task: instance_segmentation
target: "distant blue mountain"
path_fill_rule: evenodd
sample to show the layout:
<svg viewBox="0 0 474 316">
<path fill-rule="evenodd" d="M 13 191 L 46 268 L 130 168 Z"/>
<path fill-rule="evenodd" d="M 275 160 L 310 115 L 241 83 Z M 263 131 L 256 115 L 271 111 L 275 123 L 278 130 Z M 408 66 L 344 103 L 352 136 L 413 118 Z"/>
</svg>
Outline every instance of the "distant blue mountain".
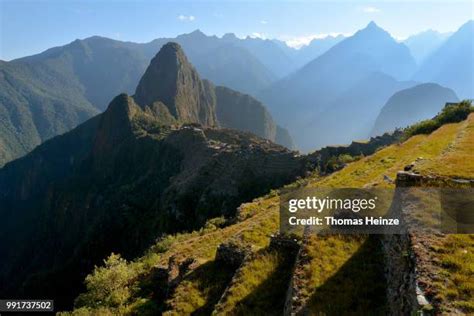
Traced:
<svg viewBox="0 0 474 316">
<path fill-rule="evenodd" d="M 360 81 L 340 96 L 325 110 L 314 118 L 306 128 L 304 132 L 312 137 L 305 138 L 306 142 L 300 145 L 304 148 L 315 148 L 322 147 L 326 145 L 341 145 L 348 144 L 354 140 L 366 139 L 381 108 L 388 98 L 398 91 L 412 86 L 417 83 L 409 81 L 397 81 L 392 77 L 383 73 L 373 73 Z"/>
<path fill-rule="evenodd" d="M 286 46 L 282 46 L 278 43 L 272 40 L 248 37 L 244 39 L 237 38 L 234 34 L 229 33 L 224 35 L 220 41 L 226 43 L 230 43 L 238 47 L 243 48 L 252 54 L 278 78 L 285 76 L 297 68 L 297 64 L 294 59 L 290 55 L 292 51 L 297 51 Z"/>
<path fill-rule="evenodd" d="M 331 48 L 325 53 L 294 73 L 277 82 L 262 92 L 259 96 L 269 107 L 276 120 L 290 129 L 290 133 L 296 136 L 297 145 L 302 144 L 302 150 L 309 150 L 315 148 L 311 143 L 325 145 L 317 140 L 322 135 L 310 135 L 299 130 L 303 127 L 314 122 L 314 118 L 333 105 L 336 100 L 347 93 L 353 87 L 363 81 L 370 87 L 377 83 L 364 81 L 374 73 L 384 73 L 396 80 L 408 79 L 416 69 L 416 64 L 407 47 L 394 39 L 384 30 L 372 22 L 367 27 L 359 31 L 352 36 L 340 42 Z M 370 93 L 364 99 L 371 99 Z"/>
<path fill-rule="evenodd" d="M 440 33 L 436 31 L 432 30 L 428 30 L 412 36 L 411 36 L 402 42 L 410 49 L 411 53 L 417 62 L 419 64 L 423 62 L 427 57 L 443 44 L 443 43 L 452 33 Z"/>
<path fill-rule="evenodd" d="M 397 92 L 393 95 L 382 108 L 375 122 L 371 135 L 373 136 L 382 134 L 385 132 L 393 131 L 397 128 L 403 128 L 418 121 L 434 117 L 444 106 L 448 102 L 455 102 L 459 101 L 454 91 L 448 88 L 443 87 L 437 84 L 429 83 L 420 85 Z"/>
<path fill-rule="evenodd" d="M 294 70 L 303 66 L 323 54 L 335 45 L 346 38 L 342 35 L 336 36 L 329 36 L 322 38 L 317 38 L 312 40 L 309 44 L 297 49 L 287 46 L 285 42 L 274 40 L 282 49 L 293 61 Z"/>
<path fill-rule="evenodd" d="M 415 81 L 434 82 L 450 88 L 454 90 L 459 98 L 463 99 L 468 98 L 474 98 L 474 21 L 472 20 L 465 24 L 448 39 L 428 58 L 424 61 L 419 70 L 414 77 Z"/>
</svg>

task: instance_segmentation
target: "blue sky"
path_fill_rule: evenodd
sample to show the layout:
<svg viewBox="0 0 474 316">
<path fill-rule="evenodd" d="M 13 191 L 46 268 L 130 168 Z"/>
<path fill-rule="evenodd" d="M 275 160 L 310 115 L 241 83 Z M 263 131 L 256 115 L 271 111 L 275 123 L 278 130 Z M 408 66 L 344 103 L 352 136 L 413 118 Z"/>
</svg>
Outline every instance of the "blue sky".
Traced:
<svg viewBox="0 0 474 316">
<path fill-rule="evenodd" d="M 63 45 L 77 39 L 97 35 L 123 40 L 139 42 L 147 42 L 159 37 L 171 37 L 198 29 L 209 35 L 214 34 L 220 36 L 231 31 L 242 38 L 248 35 L 282 39 L 294 46 L 300 46 L 313 38 L 331 34 L 351 34 L 363 27 L 372 20 L 399 39 L 429 29 L 445 32 L 454 31 L 469 19 L 473 19 L 474 0 L 455 1 L 451 0 L 371 1 L 373 2 L 344 0 L 328 1 L 272 1 L 268 0 L 246 1 L 176 1 L 159 1 L 143 0 L 135 1 L 113 0 L 35 0 L 31 1 L 17 0 L 0 0 L 0 59 L 7 60 L 37 53 L 54 46 Z"/>
</svg>

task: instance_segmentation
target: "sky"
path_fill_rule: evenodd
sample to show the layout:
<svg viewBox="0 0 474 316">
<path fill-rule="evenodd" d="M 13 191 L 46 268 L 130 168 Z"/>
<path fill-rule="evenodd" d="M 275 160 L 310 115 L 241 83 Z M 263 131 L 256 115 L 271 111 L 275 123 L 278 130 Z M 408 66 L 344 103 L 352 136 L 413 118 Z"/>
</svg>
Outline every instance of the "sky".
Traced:
<svg viewBox="0 0 474 316">
<path fill-rule="evenodd" d="M 279 39 L 294 47 L 300 47 L 315 38 L 339 34 L 349 35 L 364 27 L 372 20 L 399 40 L 428 29 L 444 32 L 453 32 L 474 16 L 474 0 L 386 0 L 369 2 L 352 0 L 312 1 L 276 1 L 264 0 L 242 1 L 215 0 L 211 1 L 196 0 L 192 1 L 108 0 L 0 0 L 0 60 L 9 60 L 38 53 L 51 47 L 64 45 L 75 40 L 97 35 L 125 41 L 147 42 L 160 37 L 172 37 L 199 29 L 208 35 L 221 36 L 226 33 L 233 33 L 240 37 L 248 36 Z"/>
</svg>

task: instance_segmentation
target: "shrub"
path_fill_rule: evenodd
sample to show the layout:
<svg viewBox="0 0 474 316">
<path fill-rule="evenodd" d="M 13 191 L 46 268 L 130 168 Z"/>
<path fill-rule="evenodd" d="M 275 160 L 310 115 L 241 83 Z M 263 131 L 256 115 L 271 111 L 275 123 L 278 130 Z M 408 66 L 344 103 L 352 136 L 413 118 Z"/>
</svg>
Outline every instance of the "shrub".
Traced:
<svg viewBox="0 0 474 316">
<path fill-rule="evenodd" d="M 75 305 L 78 307 L 88 306 L 89 307 L 119 307 L 125 304 L 131 294 L 129 286 L 130 281 L 134 278 L 136 271 L 130 268 L 126 260 L 120 257 L 120 255 L 112 253 L 104 262 L 104 266 L 100 267 L 95 266 L 93 273 L 88 275 L 85 280 L 87 291 L 86 293 L 80 295 L 76 300 Z"/>
<path fill-rule="evenodd" d="M 422 121 L 411 126 L 405 129 L 404 133 L 405 135 L 404 139 L 408 139 L 409 137 L 421 134 L 429 134 L 440 127 L 445 124 L 459 122 L 465 120 L 470 113 L 474 112 L 474 108 L 471 101 L 466 100 L 455 104 L 447 104 L 442 110 L 439 114 L 432 119 Z"/>
<path fill-rule="evenodd" d="M 329 159 L 324 167 L 324 171 L 330 173 L 334 172 L 341 169 L 347 165 L 347 164 L 355 161 L 361 158 L 363 156 L 352 156 L 348 154 L 342 154 L 338 156 L 333 156 Z"/>
</svg>

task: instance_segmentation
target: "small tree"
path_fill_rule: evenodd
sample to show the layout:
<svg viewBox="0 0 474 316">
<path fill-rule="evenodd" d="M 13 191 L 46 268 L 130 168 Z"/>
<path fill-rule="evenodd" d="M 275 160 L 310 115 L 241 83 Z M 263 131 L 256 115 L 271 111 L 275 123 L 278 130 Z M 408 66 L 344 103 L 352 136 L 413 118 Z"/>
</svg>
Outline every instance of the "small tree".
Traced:
<svg viewBox="0 0 474 316">
<path fill-rule="evenodd" d="M 76 307 L 80 307 L 84 306 L 91 307 L 121 307 L 129 298 L 131 293 L 130 292 L 129 283 L 135 276 L 135 272 L 119 254 L 112 253 L 108 258 L 104 260 L 104 266 L 99 267 L 95 266 L 93 273 L 88 275 L 85 280 L 85 284 L 87 289 L 86 293 L 79 295 L 75 303 Z"/>
</svg>

